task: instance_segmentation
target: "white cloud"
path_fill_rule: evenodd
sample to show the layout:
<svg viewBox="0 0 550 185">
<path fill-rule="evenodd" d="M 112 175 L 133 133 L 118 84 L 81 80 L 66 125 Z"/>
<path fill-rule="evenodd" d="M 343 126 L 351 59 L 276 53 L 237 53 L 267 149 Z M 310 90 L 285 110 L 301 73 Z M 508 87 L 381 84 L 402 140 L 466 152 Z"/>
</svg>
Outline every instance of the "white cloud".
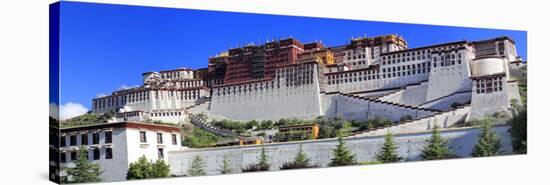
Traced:
<svg viewBox="0 0 550 185">
<path fill-rule="evenodd" d="M 88 109 L 82 105 L 78 103 L 69 102 L 65 104 L 60 106 L 59 108 L 59 112 L 60 120 L 63 120 L 72 118 L 77 116 L 82 115 L 88 112 Z M 50 114 L 51 112 L 51 106 L 50 108 Z"/>
<path fill-rule="evenodd" d="M 129 86 L 124 84 L 122 85 L 117 89 L 120 90 L 124 90 L 133 88 L 140 87 L 137 85 Z"/>
<path fill-rule="evenodd" d="M 49 106 L 49 114 L 52 118 L 59 119 L 58 117 L 59 115 L 59 107 L 58 105 L 54 103 L 50 103 Z"/>
<path fill-rule="evenodd" d="M 107 95 L 103 93 L 100 93 L 96 95 L 96 98 L 99 98 L 107 96 Z"/>
</svg>

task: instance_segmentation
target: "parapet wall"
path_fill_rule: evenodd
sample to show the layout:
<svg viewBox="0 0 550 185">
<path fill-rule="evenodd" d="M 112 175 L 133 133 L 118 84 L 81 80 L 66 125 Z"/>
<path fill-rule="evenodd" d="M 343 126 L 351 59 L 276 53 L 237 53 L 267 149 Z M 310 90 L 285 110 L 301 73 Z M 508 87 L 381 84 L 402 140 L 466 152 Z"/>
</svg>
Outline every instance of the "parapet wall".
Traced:
<svg viewBox="0 0 550 185">
<path fill-rule="evenodd" d="M 301 145 L 313 163 L 325 168 L 333 156 L 333 149 L 339 144 L 335 138 L 321 140 L 270 144 L 246 146 L 242 147 L 238 146 L 204 149 L 192 149 L 181 151 L 169 152 L 168 159 L 171 174 L 179 176 L 185 175 L 195 156 L 200 156 L 205 163 L 205 170 L 207 175 L 220 174 L 219 169 L 225 157 L 229 162 L 234 173 L 240 173 L 242 168 L 248 165 L 257 163 L 262 147 L 264 147 L 268 156 L 268 162 L 271 165 L 270 170 L 279 170 L 279 168 L 284 162 L 293 160 Z M 470 153 L 477 142 L 480 132 L 480 128 L 464 128 L 460 129 L 442 131 L 442 136 L 448 139 L 454 153 L 459 157 L 470 157 Z M 429 132 L 395 135 L 394 140 L 398 147 L 398 154 L 403 157 L 407 161 L 417 161 L 421 160 L 421 150 L 426 145 L 426 141 L 431 135 L 430 131 Z M 378 136 L 374 137 L 350 137 L 345 139 L 346 145 L 356 156 L 356 159 L 360 162 L 373 161 L 384 142 L 384 136 Z M 509 132 L 510 126 L 494 127 L 494 129 L 501 139 L 502 146 L 501 150 L 503 154 L 512 154 L 511 139 Z"/>
</svg>

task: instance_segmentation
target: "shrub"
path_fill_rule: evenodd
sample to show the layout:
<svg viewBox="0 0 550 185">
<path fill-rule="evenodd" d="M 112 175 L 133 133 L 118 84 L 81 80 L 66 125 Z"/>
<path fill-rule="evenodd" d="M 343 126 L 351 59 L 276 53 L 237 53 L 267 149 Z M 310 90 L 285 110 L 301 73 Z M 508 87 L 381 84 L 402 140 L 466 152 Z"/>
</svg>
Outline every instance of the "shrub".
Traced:
<svg viewBox="0 0 550 185">
<path fill-rule="evenodd" d="M 411 115 L 405 115 L 406 116 L 402 116 L 400 119 L 401 122 L 408 121 L 408 120 L 412 120 L 413 119 Z"/>
<path fill-rule="evenodd" d="M 525 108 L 518 113 L 518 115 L 514 116 L 510 121 L 512 125 L 511 131 L 513 151 L 517 153 L 523 154 L 527 153 L 527 112 Z"/>
<path fill-rule="evenodd" d="M 206 131 L 197 127 L 194 127 L 190 135 L 186 136 L 183 140 L 182 145 L 187 146 L 191 148 L 199 148 L 208 147 L 214 145 L 220 140 L 223 138 L 212 133 Z"/>
<path fill-rule="evenodd" d="M 268 171 L 268 168 L 263 167 L 263 168 L 257 164 L 250 164 L 248 165 L 244 168 L 242 170 L 243 173 L 249 172 L 264 171 Z"/>
</svg>

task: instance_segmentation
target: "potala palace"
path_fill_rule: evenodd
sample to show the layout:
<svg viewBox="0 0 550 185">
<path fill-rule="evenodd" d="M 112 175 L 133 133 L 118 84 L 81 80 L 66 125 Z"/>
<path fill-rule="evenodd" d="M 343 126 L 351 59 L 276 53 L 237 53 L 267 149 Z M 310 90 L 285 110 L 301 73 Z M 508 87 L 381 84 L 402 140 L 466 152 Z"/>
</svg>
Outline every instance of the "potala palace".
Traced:
<svg viewBox="0 0 550 185">
<path fill-rule="evenodd" d="M 186 176 L 194 157 L 199 156 L 205 160 L 205 175 L 218 174 L 220 165 L 225 159 L 231 161 L 230 167 L 237 172 L 255 162 L 263 149 L 270 155 L 271 170 L 277 170 L 286 161 L 292 160 L 297 150 L 302 147 L 316 165 L 324 168 L 330 161 L 333 149 L 338 143 L 335 138 L 314 139 L 286 142 L 267 142 L 245 141 L 242 135 L 210 124 L 212 120 L 232 120 L 236 121 L 267 120 L 276 121 L 283 119 L 313 120 L 319 117 L 361 121 L 383 118 L 391 121 L 391 125 L 355 132 L 345 137 L 347 145 L 360 161 L 373 161 L 384 140 L 383 135 L 389 132 L 394 134 L 398 152 L 407 161 L 419 160 L 421 151 L 434 126 L 442 127 L 442 136 L 451 141 L 454 153 L 459 157 L 469 157 L 480 132 L 479 128 L 456 125 L 495 114 L 511 115 L 515 104 L 522 104 L 518 84 L 513 76 L 526 64 L 517 54 L 514 40 L 504 37 L 475 41 L 459 41 L 408 49 L 406 40 L 397 34 L 384 36 L 353 38 L 346 44 L 338 46 L 324 46 L 321 42 L 303 43 L 293 38 L 269 41 L 260 45 L 248 44 L 244 47 L 233 48 L 209 58 L 207 68 L 195 69 L 183 68 L 142 74 L 143 84 L 138 87 L 114 91 L 110 95 L 94 98 L 92 102 L 92 113 L 98 115 L 108 113 L 113 115 L 107 123 L 66 128 L 61 129 L 61 161 L 74 160 L 77 145 L 90 145 L 94 157 L 106 172 L 101 177 L 106 181 L 125 180 L 129 164 L 137 160 L 142 155 L 152 160 L 165 159 L 170 166 L 170 176 Z M 190 125 L 224 137 L 241 138 L 241 144 L 202 148 L 190 148 L 183 146 L 182 126 Z M 498 126 L 493 129 L 500 136 L 502 154 L 512 153 L 509 126 Z M 317 133 L 319 128 L 313 124 L 299 129 Z M 154 122 L 174 123 L 180 126 L 160 124 Z M 284 127 L 289 131 L 296 128 Z"/>
<path fill-rule="evenodd" d="M 407 129 L 402 127 L 424 127 L 437 123 L 447 127 L 459 121 L 474 119 L 498 112 L 507 112 L 513 101 L 520 102 L 517 82 L 510 77 L 510 72 L 524 65 L 516 52 L 514 40 L 506 37 L 477 41 L 460 41 L 409 49 L 405 40 L 396 34 L 369 38 L 365 37 L 353 39 L 346 45 L 325 48 L 321 42 L 303 44 L 293 38 L 269 42 L 258 46 L 250 44 L 244 47 L 234 48 L 209 59 L 208 68 L 192 70 L 187 68 L 164 71 L 143 73 L 143 86 L 117 91 L 108 96 L 93 98 L 93 113 L 116 112 L 115 121 L 128 120 L 132 121 L 155 120 L 182 124 L 189 123 L 191 114 L 205 113 L 209 118 L 237 120 L 278 120 L 282 118 L 312 119 L 318 116 L 333 117 L 339 115 L 348 120 L 366 120 L 380 116 L 398 122 L 402 116 L 412 116 L 413 122 L 399 125 L 393 129 Z"/>
</svg>

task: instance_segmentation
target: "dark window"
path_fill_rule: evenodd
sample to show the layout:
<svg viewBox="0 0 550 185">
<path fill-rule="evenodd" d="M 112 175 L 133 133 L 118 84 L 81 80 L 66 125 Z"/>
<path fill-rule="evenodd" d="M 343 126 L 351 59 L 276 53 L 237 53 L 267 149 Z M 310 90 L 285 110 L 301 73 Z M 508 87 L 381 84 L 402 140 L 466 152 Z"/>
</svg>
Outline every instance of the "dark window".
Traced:
<svg viewBox="0 0 550 185">
<path fill-rule="evenodd" d="M 93 138 L 93 144 L 99 144 L 99 133 L 94 133 L 92 134 Z"/>
<path fill-rule="evenodd" d="M 100 152 L 99 148 L 95 148 L 94 150 L 93 148 L 93 159 L 95 160 L 99 160 L 100 158 Z"/>
<path fill-rule="evenodd" d="M 64 152 L 59 153 L 61 154 L 60 158 L 60 162 L 63 163 L 67 162 L 66 161 L 66 153 Z"/>
<path fill-rule="evenodd" d="M 71 135 L 70 138 L 70 146 L 72 146 L 76 145 L 77 141 L 77 136 L 75 135 Z"/>
<path fill-rule="evenodd" d="M 160 159 L 164 158 L 164 155 L 163 150 L 164 149 L 160 148 L 158 150 L 158 158 Z"/>
<path fill-rule="evenodd" d="M 106 148 L 105 153 L 105 158 L 108 159 L 112 159 L 113 158 L 112 153 L 112 148 Z"/>
<path fill-rule="evenodd" d="M 76 151 L 72 151 L 71 150 L 70 155 L 71 160 L 76 160 L 77 158 L 77 152 Z"/>
<path fill-rule="evenodd" d="M 106 131 L 105 134 L 105 143 L 112 143 L 112 131 Z"/>
<path fill-rule="evenodd" d="M 144 131 L 140 131 L 140 142 L 147 142 L 146 136 L 146 132 Z"/>
<path fill-rule="evenodd" d="M 82 134 L 81 137 L 81 144 L 84 145 L 88 145 L 88 135 L 86 134 Z"/>
<path fill-rule="evenodd" d="M 177 135 L 176 134 L 172 134 L 172 143 L 173 145 L 177 145 Z"/>
<path fill-rule="evenodd" d="M 163 133 L 157 133 L 157 141 L 160 145 L 161 144 L 163 143 L 162 134 Z"/>
<path fill-rule="evenodd" d="M 60 145 L 61 147 L 65 147 L 66 145 L 66 138 L 67 137 L 64 136 L 60 137 Z"/>
</svg>

